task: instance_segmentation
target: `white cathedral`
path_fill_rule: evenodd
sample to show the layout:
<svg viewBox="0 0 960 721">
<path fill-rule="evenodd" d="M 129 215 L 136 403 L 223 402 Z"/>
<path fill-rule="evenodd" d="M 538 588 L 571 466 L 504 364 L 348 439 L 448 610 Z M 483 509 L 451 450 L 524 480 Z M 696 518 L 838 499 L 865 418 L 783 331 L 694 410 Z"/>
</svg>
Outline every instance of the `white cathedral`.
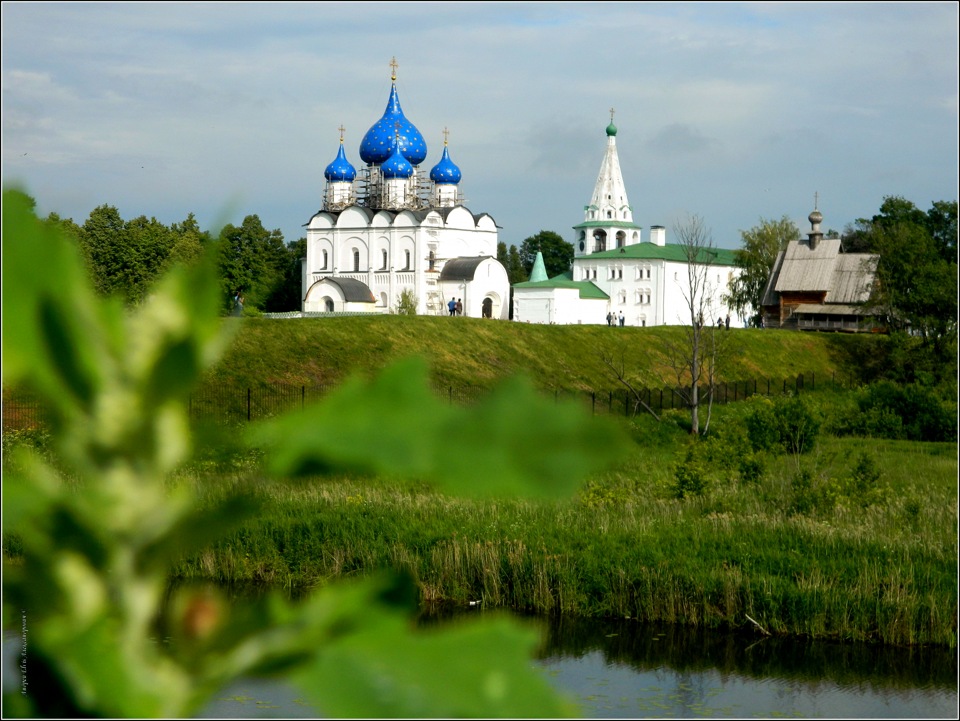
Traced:
<svg viewBox="0 0 960 721">
<path fill-rule="evenodd" d="M 635 223 L 623 180 L 616 145 L 617 128 L 612 119 L 606 129 L 607 146 L 590 203 L 585 208 L 584 221 L 575 227 L 575 254 L 571 271 L 549 279 L 539 253 L 528 281 L 513 285 L 514 321 L 550 324 L 605 324 L 611 314 L 619 324 L 634 326 L 690 325 L 691 316 L 687 300 L 690 286 L 686 251 L 681 245 L 667 243 L 665 227 L 656 225 L 651 226 L 648 240 L 643 240 L 641 227 Z M 739 270 L 734 265 L 735 251 L 712 248 L 697 264 L 697 269 L 706 275 L 701 280 L 705 307 L 704 322 L 712 324 L 730 319 L 730 325 L 743 326 L 743 319 L 735 318 L 723 297 Z"/>
<path fill-rule="evenodd" d="M 494 220 L 487 213 L 475 214 L 464 206 L 460 184 L 462 173 L 450 157 L 445 129 L 442 155 L 427 175 L 421 167 L 427 156 L 427 146 L 419 130 L 403 115 L 396 86 L 396 60 L 392 60 L 391 91 L 383 116 L 365 133 L 358 152 L 365 166 L 358 171 L 348 160 L 344 151 L 342 126 L 338 156 L 324 169 L 325 185 L 322 208 L 306 223 L 306 257 L 302 265 L 302 312 L 307 313 L 353 312 L 388 313 L 396 311 L 404 293 L 420 315 L 447 315 L 449 300 L 459 300 L 465 316 L 504 319 L 509 317 L 509 282 L 505 268 L 497 259 L 498 230 Z"/>
</svg>

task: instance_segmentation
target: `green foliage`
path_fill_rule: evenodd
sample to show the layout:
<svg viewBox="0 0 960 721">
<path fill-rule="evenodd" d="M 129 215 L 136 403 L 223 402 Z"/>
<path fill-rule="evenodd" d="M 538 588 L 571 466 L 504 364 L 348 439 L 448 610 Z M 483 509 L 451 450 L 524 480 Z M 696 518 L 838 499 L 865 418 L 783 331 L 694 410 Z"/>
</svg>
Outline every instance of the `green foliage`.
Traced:
<svg viewBox="0 0 960 721">
<path fill-rule="evenodd" d="M 886 501 L 884 490 L 880 483 L 882 474 L 875 457 L 867 452 L 861 452 L 858 456 L 854 466 L 846 483 L 846 495 L 858 503 L 862 507 Z"/>
<path fill-rule="evenodd" d="M 224 310 L 229 310 L 234 292 L 239 291 L 245 296 L 246 307 L 263 309 L 289 276 L 289 266 L 294 262 L 289 255 L 298 253 L 296 249 L 288 250 L 284 243 L 280 230 L 266 231 L 257 215 L 249 215 L 244 218 L 241 226 L 225 225 L 219 235 L 219 273 Z"/>
<path fill-rule="evenodd" d="M 497 248 L 497 259 L 507 270 L 508 281 L 511 285 L 528 280 L 529 273 L 524 270 L 523 263 L 518 248 L 514 245 L 507 246 L 505 242 L 499 241 Z"/>
<path fill-rule="evenodd" d="M 394 312 L 398 315 L 413 316 L 417 315 L 417 299 L 412 289 L 403 289 L 397 301 L 396 307 Z"/>
<path fill-rule="evenodd" d="M 682 462 L 676 465 L 674 469 L 674 481 L 671 488 L 674 498 L 683 499 L 692 496 L 698 496 L 703 495 L 709 485 L 708 468 L 701 455 L 697 453 L 695 449 L 691 448 Z"/>
<path fill-rule="evenodd" d="M 742 272 L 731 282 L 729 295 L 727 301 L 740 317 L 749 318 L 751 326 L 760 327 L 761 309 L 763 294 L 779 252 L 785 249 L 789 242 L 800 237 L 799 229 L 786 215 L 775 221 L 761 218 L 759 225 L 746 231 L 741 231 L 743 247 L 736 252 L 736 265 Z"/>
<path fill-rule="evenodd" d="M 416 601 L 409 578 L 382 574 L 326 588 L 297 603 L 272 594 L 256 603 L 227 605 L 214 589 L 185 587 L 169 605 L 163 595 L 172 564 L 203 551 L 257 518 L 262 506 L 240 487 L 198 505 L 188 486 L 167 483 L 172 473 L 190 461 L 194 448 L 185 399 L 198 378 L 222 353 L 234 324 L 221 321 L 222 295 L 211 260 L 169 272 L 133 313 L 117 301 L 95 299 L 76 253 L 51 224 L 37 222 L 25 198 L 8 192 L 3 201 L 3 309 L 3 352 L 3 384 L 28 387 L 50 405 L 53 462 L 20 443 L 3 484 L 3 525 L 21 560 L 4 568 L 3 619 L 30 627 L 29 694 L 4 688 L 4 716 L 190 717 L 210 696 L 236 677 L 281 674 L 301 685 L 325 715 L 476 716 L 566 715 L 573 710 L 555 695 L 527 661 L 536 639 L 515 621 L 465 626 L 450 635 L 420 634 L 408 623 Z M 307 410 L 296 420 L 276 419 L 251 432 L 270 449 L 273 471 L 352 468 L 433 479 L 444 489 L 545 494 L 569 492 L 583 474 L 616 456 L 620 440 L 613 428 L 598 429 L 589 417 L 539 401 L 527 383 L 518 381 L 475 410 L 445 417 L 456 422 L 454 435 L 424 388 L 425 368 L 411 361 L 371 383 L 349 383 L 323 406 Z M 481 428 L 482 449 L 455 442 L 461 458 L 445 447 L 452 437 L 468 438 Z M 153 643 L 157 618 L 174 639 L 168 648 Z M 543 451 L 560 438 L 567 448 L 550 460 Z"/>
<path fill-rule="evenodd" d="M 298 241 L 288 243 L 285 247 L 285 258 L 282 262 L 283 273 L 268 295 L 262 310 L 266 312 L 276 312 L 297 311 L 301 310 L 303 294 L 302 283 L 302 259 L 306 257 L 306 239 L 301 237 Z"/>
<path fill-rule="evenodd" d="M 792 498 L 790 509 L 792 513 L 808 515 L 816 513 L 827 514 L 836 508 L 853 509 L 864 509 L 870 506 L 886 506 L 892 497 L 889 487 L 882 483 L 882 473 L 877 458 L 871 452 L 861 451 L 850 469 L 839 475 L 821 474 L 817 475 L 809 468 L 799 468 L 791 481 Z"/>
<path fill-rule="evenodd" d="M 903 385 L 884 380 L 870 385 L 858 392 L 856 398 L 857 406 L 836 422 L 834 431 L 840 434 L 893 439 L 901 438 L 918 441 L 947 441 L 957 439 L 957 407 L 955 397 L 941 398 L 935 390 L 918 383 Z"/>
<path fill-rule="evenodd" d="M 871 302 L 878 314 L 885 316 L 892 328 L 916 333 L 933 346 L 939 358 L 946 362 L 956 341 L 958 313 L 957 218 L 957 202 L 938 201 L 926 214 L 911 202 L 899 196 L 886 196 L 878 214 L 869 220 L 859 219 L 855 228 L 844 241 L 845 249 L 879 254 L 880 258 Z"/>
<path fill-rule="evenodd" d="M 543 253 L 544 265 L 549 279 L 567 272 L 571 269 L 574 256 L 574 245 L 563 240 L 562 236 L 552 231 L 542 231 L 523 240 L 519 248 L 519 258 L 526 276 L 529 277 L 538 251 Z"/>
<path fill-rule="evenodd" d="M 749 439 L 754 449 L 760 451 L 768 451 L 775 450 L 796 455 L 812 451 L 820 431 L 821 419 L 805 396 L 789 395 L 775 399 L 756 397 L 750 400 L 751 411 L 745 420 Z"/>
<path fill-rule="evenodd" d="M 104 205 L 93 210 L 81 228 L 52 216 L 50 222 L 68 232 L 76 241 L 83 255 L 92 284 L 99 294 L 119 296 L 129 305 L 142 302 L 158 279 L 174 264 L 195 263 L 201 254 L 206 235 L 200 231 L 192 214 L 181 224 L 175 224 L 169 228 L 155 219 L 142 216 L 125 222 L 115 207 Z"/>
</svg>

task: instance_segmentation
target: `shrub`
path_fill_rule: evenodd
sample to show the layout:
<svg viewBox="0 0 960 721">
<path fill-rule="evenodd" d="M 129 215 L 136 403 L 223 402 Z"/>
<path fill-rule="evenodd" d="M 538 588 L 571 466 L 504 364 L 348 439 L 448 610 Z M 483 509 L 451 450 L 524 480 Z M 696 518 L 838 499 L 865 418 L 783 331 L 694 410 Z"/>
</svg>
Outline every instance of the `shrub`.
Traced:
<svg viewBox="0 0 960 721">
<path fill-rule="evenodd" d="M 955 441 L 957 434 L 956 403 L 954 399 L 941 399 L 932 388 L 918 383 L 900 385 L 891 381 L 881 381 L 866 388 L 858 399 L 860 415 L 848 424 L 849 431 L 857 435 L 866 435 L 874 437 L 923 441 Z"/>
<path fill-rule="evenodd" d="M 417 299 L 414 293 L 411 289 L 404 289 L 398 297 L 394 313 L 400 315 L 413 316 L 417 315 Z"/>
<path fill-rule="evenodd" d="M 692 495 L 702 495 L 708 486 L 707 467 L 702 458 L 700 458 L 695 448 L 691 448 L 687 453 L 684 461 L 676 466 L 674 470 L 674 482 L 671 487 L 674 497 L 678 499 L 683 499 Z"/>
<path fill-rule="evenodd" d="M 862 507 L 886 502 L 886 490 L 880 485 L 881 471 L 874 456 L 866 452 L 861 452 L 858 456 L 857 460 L 845 485 L 846 494 L 849 499 Z"/>
<path fill-rule="evenodd" d="M 797 454 L 809 452 L 814 446 L 820 431 L 821 423 L 819 416 L 802 396 L 788 396 L 774 401 L 767 399 L 760 399 L 746 419 L 749 440 L 755 450 L 780 450 L 788 453 Z"/>
</svg>

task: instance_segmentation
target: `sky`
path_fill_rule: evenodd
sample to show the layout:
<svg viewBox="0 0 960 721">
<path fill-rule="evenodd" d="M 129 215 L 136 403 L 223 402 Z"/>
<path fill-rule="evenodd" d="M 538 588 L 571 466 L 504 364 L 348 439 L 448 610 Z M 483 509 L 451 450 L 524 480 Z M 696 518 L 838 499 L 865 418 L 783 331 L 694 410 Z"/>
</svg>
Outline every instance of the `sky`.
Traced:
<svg viewBox="0 0 960 721">
<path fill-rule="evenodd" d="M 606 130 L 613 108 L 619 159 L 635 222 L 644 228 L 663 225 L 671 243 L 677 226 L 699 215 L 718 248 L 739 248 L 744 230 L 787 216 L 806 234 L 815 201 L 827 230 L 838 230 L 877 213 L 885 196 L 901 196 L 927 211 L 934 201 L 958 199 L 958 3 L 948 2 L 871 3 L 606 3 L 600 2 L 312 3 L 50 3 L 2 2 L 2 184 L 29 192 L 41 217 L 53 212 L 82 224 L 99 205 L 116 207 L 124 221 L 147 215 L 169 225 L 194 215 L 202 228 L 213 231 L 255 213 L 267 230 L 280 230 L 287 243 L 306 236 L 304 226 L 321 207 L 325 167 L 336 157 L 341 124 L 348 161 L 360 168 L 359 142 L 384 111 L 390 91 L 391 58 L 397 58 L 397 90 L 404 113 L 427 140 L 426 172 L 440 160 L 446 128 L 451 158 L 460 168 L 466 207 L 495 219 L 501 241 L 515 245 L 545 229 L 572 241 L 590 200 L 606 147 Z"/>
</svg>

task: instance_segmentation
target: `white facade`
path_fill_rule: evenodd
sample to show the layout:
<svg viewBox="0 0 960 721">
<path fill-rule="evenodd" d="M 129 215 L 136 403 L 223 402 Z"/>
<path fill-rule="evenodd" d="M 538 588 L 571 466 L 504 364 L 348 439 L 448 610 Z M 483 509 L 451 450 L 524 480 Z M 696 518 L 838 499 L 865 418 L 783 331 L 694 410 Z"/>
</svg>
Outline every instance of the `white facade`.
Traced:
<svg viewBox="0 0 960 721">
<path fill-rule="evenodd" d="M 419 167 L 427 153 L 425 140 L 400 110 L 394 73 L 390 98 L 384 116 L 367 132 L 360 147 L 361 160 L 366 164 L 358 173 L 345 157 L 342 134 L 339 155 L 326 169 L 323 207 L 306 224 L 307 255 L 302 267 L 302 311 L 307 312 L 394 312 L 405 290 L 413 294 L 418 314 L 447 315 L 447 302 L 451 296 L 463 302 L 463 315 L 507 319 L 509 315 L 509 284 L 505 268 L 496 260 L 498 233 L 494 220 L 487 213 L 475 214 L 462 205 L 459 168 L 451 161 L 445 139 L 442 156 L 427 176 Z M 336 279 L 347 279 L 363 285 L 337 284 Z"/>
<path fill-rule="evenodd" d="M 569 273 L 550 279 L 532 274 L 529 282 L 514 284 L 514 320 L 524 322 L 566 324 L 607 323 L 607 314 L 612 313 L 619 319 L 621 312 L 626 326 L 691 325 L 691 314 L 689 304 L 691 266 L 682 245 L 666 243 L 666 230 L 661 226 L 651 226 L 648 241 L 643 240 L 641 227 L 634 223 L 620 169 L 615 140 L 617 130 L 612 121 L 607 128 L 607 146 L 591 201 L 585 208 L 584 222 L 574 227 L 575 233 L 573 267 Z M 725 324 L 729 314 L 731 326 L 743 327 L 742 320 L 735 317 L 722 299 L 739 269 L 735 268 L 733 251 L 711 248 L 692 267 L 700 279 L 704 323 L 715 324 L 719 320 Z"/>
</svg>

